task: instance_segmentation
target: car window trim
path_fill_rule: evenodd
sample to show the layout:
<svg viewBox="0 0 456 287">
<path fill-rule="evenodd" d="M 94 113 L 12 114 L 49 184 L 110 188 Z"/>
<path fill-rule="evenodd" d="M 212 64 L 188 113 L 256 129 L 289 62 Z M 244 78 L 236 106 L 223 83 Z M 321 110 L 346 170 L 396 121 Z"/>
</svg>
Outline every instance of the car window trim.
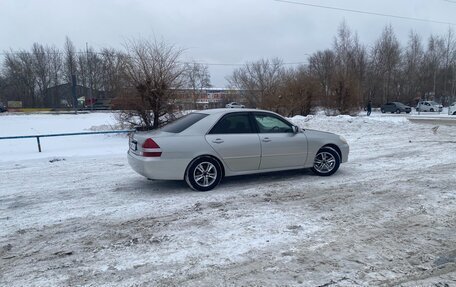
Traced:
<svg viewBox="0 0 456 287">
<path fill-rule="evenodd" d="M 226 117 L 231 115 L 242 114 L 247 114 L 250 123 L 253 131 L 252 133 L 230 133 L 216 134 L 219 135 L 224 135 L 243 134 L 258 134 L 258 129 L 257 131 L 256 126 L 252 126 L 252 122 L 251 117 L 249 114 L 252 112 L 242 111 L 236 111 L 234 112 L 229 112 L 225 114 L 214 123 L 211 127 L 206 134 L 207 135 L 217 135 L 210 132 L 215 128 L 215 126 Z"/>
<path fill-rule="evenodd" d="M 252 118 L 254 121 L 256 129 L 258 134 L 264 134 L 260 132 L 260 129 L 257 122 L 255 118 L 255 115 L 261 115 L 261 114 L 269 116 L 276 118 L 284 123 L 288 125 L 288 124 L 291 125 L 292 133 L 293 133 L 293 129 L 292 127 L 295 126 L 294 124 L 283 118 L 273 113 L 263 112 L 253 112 Z M 283 134 L 288 134 L 288 132 L 287 132 Z"/>
</svg>

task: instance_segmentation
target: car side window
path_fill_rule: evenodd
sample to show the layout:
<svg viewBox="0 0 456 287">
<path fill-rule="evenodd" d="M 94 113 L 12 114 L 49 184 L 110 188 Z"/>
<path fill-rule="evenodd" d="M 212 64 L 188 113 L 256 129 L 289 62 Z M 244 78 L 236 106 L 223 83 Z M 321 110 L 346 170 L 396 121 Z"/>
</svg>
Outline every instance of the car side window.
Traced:
<svg viewBox="0 0 456 287">
<path fill-rule="evenodd" d="M 211 130 L 208 134 L 236 134 L 253 133 L 255 132 L 250 121 L 249 115 L 246 113 L 236 113 L 232 114 L 229 114 L 220 119 L 217 123 Z"/>
<path fill-rule="evenodd" d="M 293 130 L 292 125 L 273 115 L 263 114 L 255 114 L 254 117 L 258 127 L 260 133 L 293 133 Z"/>
</svg>

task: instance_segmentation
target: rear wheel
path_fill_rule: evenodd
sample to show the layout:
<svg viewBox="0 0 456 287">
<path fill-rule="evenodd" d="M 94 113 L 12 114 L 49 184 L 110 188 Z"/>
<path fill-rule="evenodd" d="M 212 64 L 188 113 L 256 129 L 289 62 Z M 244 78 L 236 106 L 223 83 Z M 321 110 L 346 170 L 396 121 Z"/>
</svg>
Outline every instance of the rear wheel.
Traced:
<svg viewBox="0 0 456 287">
<path fill-rule="evenodd" d="M 187 169 L 185 179 L 188 185 L 193 189 L 197 191 L 208 191 L 214 188 L 218 185 L 222 178 L 222 170 L 218 161 L 210 157 L 202 157 L 192 161 Z"/>
<path fill-rule="evenodd" d="M 333 148 L 327 147 L 322 147 L 317 153 L 314 160 L 314 164 L 312 168 L 311 168 L 314 173 L 320 176 L 329 176 L 335 173 L 338 169 L 340 165 L 340 156 Z"/>
</svg>

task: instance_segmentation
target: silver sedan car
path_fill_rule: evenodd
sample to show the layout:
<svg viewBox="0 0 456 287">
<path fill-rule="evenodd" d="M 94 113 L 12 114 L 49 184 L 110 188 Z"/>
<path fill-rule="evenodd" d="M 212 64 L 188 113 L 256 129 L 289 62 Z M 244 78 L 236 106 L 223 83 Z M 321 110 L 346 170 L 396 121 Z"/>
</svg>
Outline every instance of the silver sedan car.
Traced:
<svg viewBox="0 0 456 287">
<path fill-rule="evenodd" d="M 138 173 L 150 179 L 171 180 L 185 180 L 192 189 L 199 191 L 208 191 L 217 186 L 223 177 L 286 170 L 309 168 L 317 175 L 328 176 L 336 172 L 340 163 L 348 161 L 349 147 L 346 140 L 341 136 L 335 134 L 313 130 L 303 130 L 276 113 L 268 111 L 252 109 L 213 109 L 191 113 L 168 125 L 158 130 L 150 132 L 136 132 L 130 137 L 128 159 L 130 166 Z"/>
</svg>

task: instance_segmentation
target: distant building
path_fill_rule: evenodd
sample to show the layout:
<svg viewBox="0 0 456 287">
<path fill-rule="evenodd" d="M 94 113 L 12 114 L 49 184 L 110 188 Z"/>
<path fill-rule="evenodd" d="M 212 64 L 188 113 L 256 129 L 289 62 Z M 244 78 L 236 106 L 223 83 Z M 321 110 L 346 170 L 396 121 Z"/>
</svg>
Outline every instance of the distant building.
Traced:
<svg viewBox="0 0 456 287">
<path fill-rule="evenodd" d="M 218 108 L 222 108 L 228 103 L 234 101 L 245 103 L 245 98 L 242 91 L 233 89 L 225 88 L 206 88 L 201 90 L 183 89 L 179 89 L 174 103 L 178 109 L 182 110 L 197 109 Z"/>
<path fill-rule="evenodd" d="M 170 99 L 170 104 L 174 105 L 176 109 L 181 110 L 216 108 L 224 107 L 227 103 L 235 101 L 245 104 L 246 102 L 243 91 L 239 90 L 224 88 L 206 88 L 201 90 L 185 89 L 177 89 L 174 99 Z M 111 98 L 109 94 L 103 91 L 91 90 L 83 85 L 76 85 L 76 96 L 78 103 L 78 108 L 110 109 L 111 105 Z M 57 109 L 68 108 L 73 108 L 73 102 L 72 87 L 71 83 L 66 83 L 49 88 L 43 101 L 44 107 Z"/>
<path fill-rule="evenodd" d="M 46 96 L 44 97 L 43 102 L 44 107 L 51 108 L 73 108 L 72 83 L 67 83 L 48 88 L 46 92 Z M 106 92 L 102 91 L 94 90 L 91 91 L 90 88 L 80 85 L 76 85 L 76 97 L 78 101 L 79 108 L 88 107 L 101 103 L 105 104 L 107 101 L 105 100 L 110 100 Z"/>
</svg>

